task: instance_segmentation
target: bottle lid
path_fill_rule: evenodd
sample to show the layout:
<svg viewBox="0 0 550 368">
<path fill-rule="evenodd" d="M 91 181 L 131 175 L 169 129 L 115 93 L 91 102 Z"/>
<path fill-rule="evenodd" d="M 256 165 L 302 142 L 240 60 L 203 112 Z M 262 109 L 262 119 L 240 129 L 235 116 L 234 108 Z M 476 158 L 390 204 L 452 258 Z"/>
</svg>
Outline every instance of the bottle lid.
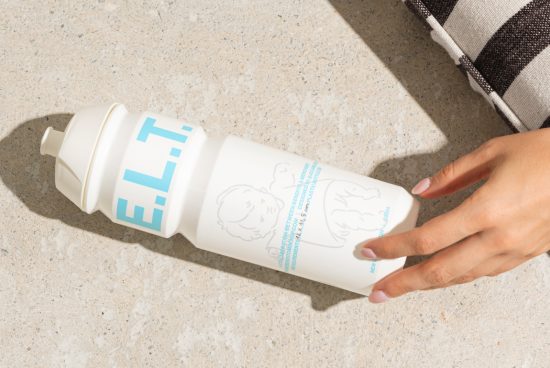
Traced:
<svg viewBox="0 0 550 368">
<path fill-rule="evenodd" d="M 88 176 L 93 162 L 93 157 L 103 129 L 113 110 L 118 104 L 111 104 L 86 108 L 76 113 L 70 121 L 64 132 L 55 131 L 51 126 L 47 128 L 41 141 L 40 153 L 43 155 L 47 154 L 56 158 L 55 171 L 55 182 L 57 189 L 81 209 L 85 211 L 85 194 Z"/>
</svg>

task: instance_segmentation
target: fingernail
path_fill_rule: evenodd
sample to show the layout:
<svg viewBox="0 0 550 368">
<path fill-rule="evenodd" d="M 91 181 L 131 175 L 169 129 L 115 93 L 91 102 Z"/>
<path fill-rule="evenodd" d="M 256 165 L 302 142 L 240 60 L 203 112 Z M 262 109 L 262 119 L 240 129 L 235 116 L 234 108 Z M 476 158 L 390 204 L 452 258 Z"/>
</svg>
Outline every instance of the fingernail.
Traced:
<svg viewBox="0 0 550 368">
<path fill-rule="evenodd" d="M 382 290 L 378 290 L 373 292 L 369 295 L 368 300 L 372 303 L 382 303 L 390 299 Z"/>
<path fill-rule="evenodd" d="M 373 250 L 372 250 L 369 248 L 363 248 L 361 251 L 362 255 L 367 258 L 370 259 L 376 259 L 377 257 Z"/>
<path fill-rule="evenodd" d="M 431 182 L 430 178 L 424 178 L 414 186 L 415 187 L 411 190 L 412 194 L 417 195 L 422 193 L 426 191 L 430 186 Z"/>
</svg>

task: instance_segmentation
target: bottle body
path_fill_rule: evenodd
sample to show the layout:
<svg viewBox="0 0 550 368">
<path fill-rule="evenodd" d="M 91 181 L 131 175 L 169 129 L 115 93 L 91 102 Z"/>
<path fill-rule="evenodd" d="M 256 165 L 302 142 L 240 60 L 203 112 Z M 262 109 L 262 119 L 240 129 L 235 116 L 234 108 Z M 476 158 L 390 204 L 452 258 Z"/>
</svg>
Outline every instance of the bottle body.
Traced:
<svg viewBox="0 0 550 368">
<path fill-rule="evenodd" d="M 197 227 L 196 245 L 201 248 L 366 295 L 372 284 L 389 273 L 403 266 L 405 258 L 375 262 L 367 260 L 361 256 L 358 244 L 364 240 L 381 236 L 393 231 L 409 229 L 415 226 L 418 208 L 416 201 L 400 187 L 342 170 L 286 152 L 229 135 L 223 142 L 206 189 Z"/>
<path fill-rule="evenodd" d="M 174 119 L 151 113 L 130 115 L 121 104 L 111 112 L 104 129 L 97 139 L 96 156 L 91 160 L 83 191 L 83 209 L 89 213 L 99 209 L 115 222 L 165 237 L 180 232 L 199 248 L 328 284 L 362 294 L 368 294 L 373 283 L 387 274 L 403 266 L 405 259 L 370 261 L 361 257 L 358 247 L 360 241 L 415 227 L 419 205 L 403 188 L 345 171 L 289 153 L 232 136 L 221 139 L 207 138 L 202 128 Z"/>
</svg>

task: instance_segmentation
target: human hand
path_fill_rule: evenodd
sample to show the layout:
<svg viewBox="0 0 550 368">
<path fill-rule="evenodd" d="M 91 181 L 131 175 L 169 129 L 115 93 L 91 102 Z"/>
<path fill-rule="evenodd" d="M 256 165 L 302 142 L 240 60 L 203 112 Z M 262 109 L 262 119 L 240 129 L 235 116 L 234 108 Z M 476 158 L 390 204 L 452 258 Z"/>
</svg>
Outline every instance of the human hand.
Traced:
<svg viewBox="0 0 550 368">
<path fill-rule="evenodd" d="M 456 284 L 466 283 L 483 276 L 496 276 L 550 249 L 550 128 L 536 131 L 495 138 L 445 167 L 432 177 L 421 180 L 411 192 L 429 200 L 453 193 L 485 179 L 485 183 L 461 204 L 453 210 L 432 219 L 421 226 L 410 231 L 371 240 L 363 244 L 362 253 L 368 259 L 391 259 L 405 256 L 435 254 L 421 263 L 392 273 L 375 284 L 369 297 L 370 302 L 379 303 L 412 291 L 447 287 Z"/>
</svg>

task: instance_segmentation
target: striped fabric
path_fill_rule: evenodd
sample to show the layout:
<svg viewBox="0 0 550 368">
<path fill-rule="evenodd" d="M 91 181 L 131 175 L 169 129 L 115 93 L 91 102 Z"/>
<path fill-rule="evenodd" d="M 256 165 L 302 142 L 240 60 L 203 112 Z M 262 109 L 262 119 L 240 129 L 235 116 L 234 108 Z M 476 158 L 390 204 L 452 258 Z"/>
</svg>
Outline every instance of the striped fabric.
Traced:
<svg viewBox="0 0 550 368">
<path fill-rule="evenodd" d="M 520 132 L 550 126 L 550 0 L 403 0 L 405 4 L 424 20 L 430 26 L 432 38 L 446 49 L 456 64 L 468 78 L 471 86 L 488 100 L 514 131 Z"/>
</svg>

